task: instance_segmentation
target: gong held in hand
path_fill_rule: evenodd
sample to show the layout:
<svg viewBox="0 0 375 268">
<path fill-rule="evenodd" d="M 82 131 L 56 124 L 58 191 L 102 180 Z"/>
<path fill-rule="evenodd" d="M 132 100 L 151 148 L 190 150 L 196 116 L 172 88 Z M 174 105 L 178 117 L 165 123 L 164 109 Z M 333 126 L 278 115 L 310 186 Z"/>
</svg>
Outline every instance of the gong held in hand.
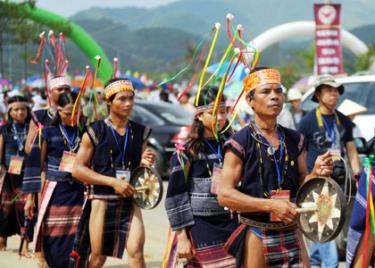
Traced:
<svg viewBox="0 0 375 268">
<path fill-rule="evenodd" d="M 160 202 L 162 198 L 163 192 L 163 187 L 162 180 L 159 174 L 154 170 L 150 168 L 144 167 L 137 167 L 133 172 L 130 180 L 130 184 L 135 188 L 137 193 L 133 196 L 133 200 L 137 206 L 143 209 L 152 209 L 156 207 Z"/>
<path fill-rule="evenodd" d="M 298 207 L 297 212 L 300 213 L 297 223 L 301 231 L 311 240 L 316 242 L 323 243 L 334 239 L 340 232 L 343 226 L 345 219 L 345 200 L 344 195 L 339 185 L 335 181 L 330 178 L 318 177 L 309 180 L 301 186 L 297 193 L 296 202 Z"/>
</svg>

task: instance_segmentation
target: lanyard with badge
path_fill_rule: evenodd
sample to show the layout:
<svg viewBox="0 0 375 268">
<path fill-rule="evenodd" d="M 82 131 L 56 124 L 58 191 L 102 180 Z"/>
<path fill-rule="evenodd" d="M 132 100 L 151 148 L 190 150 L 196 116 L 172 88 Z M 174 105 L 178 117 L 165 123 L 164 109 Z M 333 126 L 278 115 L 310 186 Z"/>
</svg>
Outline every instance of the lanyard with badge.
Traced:
<svg viewBox="0 0 375 268">
<path fill-rule="evenodd" d="M 14 140 L 16 140 L 17 144 L 17 155 L 14 155 L 10 157 L 10 162 L 8 170 L 8 173 L 16 175 L 20 175 L 22 171 L 23 161 L 24 163 L 24 157 L 20 156 L 19 157 L 19 153 L 23 151 L 24 147 L 24 143 L 26 135 L 26 130 L 27 126 L 26 125 L 24 126 L 22 131 L 18 132 L 16 127 L 13 123 L 12 126 L 14 134 Z"/>
<path fill-rule="evenodd" d="M 277 129 L 278 136 L 279 142 L 279 149 L 278 147 L 279 155 L 279 159 L 276 158 L 276 151 L 272 143 L 266 137 L 257 125 L 254 125 L 255 129 L 266 142 L 268 146 L 267 151 L 268 155 L 272 156 L 276 171 L 277 177 L 277 182 L 278 186 L 276 190 L 271 190 L 270 199 L 290 201 L 290 190 L 283 190 L 281 189 L 283 181 L 283 175 L 285 175 L 288 162 L 288 157 L 287 152 L 285 147 L 285 156 L 284 153 L 284 141 L 279 129 Z M 275 213 L 270 213 L 270 221 L 272 222 L 276 221 L 280 221 L 280 219 Z M 263 160 L 259 142 L 257 142 L 257 146 L 260 154 L 260 165 L 263 165 Z M 264 192 L 264 196 L 268 197 L 268 192 Z M 263 183 L 263 177 L 260 178 L 262 185 Z M 285 162 L 284 160 L 285 157 Z"/>
<path fill-rule="evenodd" d="M 219 163 L 215 163 L 214 162 L 212 171 L 211 173 L 210 167 L 208 163 L 206 163 L 209 174 L 211 178 L 211 193 L 217 195 L 218 193 L 220 181 L 222 178 L 222 151 L 220 142 L 218 142 L 217 152 L 215 149 L 210 143 L 208 140 L 204 139 L 205 142 L 212 152 L 218 157 L 219 161 Z"/>
<path fill-rule="evenodd" d="M 69 134 L 65 127 L 61 124 L 60 123 L 59 127 L 64 139 L 64 143 L 68 146 L 69 150 L 69 151 L 64 150 L 60 163 L 59 167 L 59 171 L 65 172 L 72 173 L 72 171 L 74 163 L 76 157 L 76 153 L 75 152 L 78 147 L 79 141 L 77 138 L 78 133 L 78 129 L 76 128 L 75 127 L 74 132 L 70 135 Z"/>
<path fill-rule="evenodd" d="M 121 164 L 122 166 L 120 168 L 116 167 L 116 178 L 128 182 L 130 181 L 131 174 L 130 170 L 125 168 L 125 159 L 127 147 L 128 145 L 129 129 L 128 125 L 126 126 L 125 131 L 124 145 L 122 149 L 121 148 L 120 144 L 117 138 L 116 132 L 111 123 L 109 125 L 112 135 L 120 153 L 121 160 Z"/>
<path fill-rule="evenodd" d="M 336 112 L 334 114 L 335 117 L 332 123 L 332 127 L 330 127 L 327 121 L 322 115 L 319 106 L 316 110 L 316 116 L 319 128 L 324 129 L 327 133 L 331 141 L 331 145 L 329 150 L 332 156 L 333 156 L 333 160 L 339 160 L 341 155 L 340 149 L 334 148 L 334 146 L 336 142 L 336 136 L 337 126 L 341 124 L 340 123 L 338 116 Z"/>
</svg>

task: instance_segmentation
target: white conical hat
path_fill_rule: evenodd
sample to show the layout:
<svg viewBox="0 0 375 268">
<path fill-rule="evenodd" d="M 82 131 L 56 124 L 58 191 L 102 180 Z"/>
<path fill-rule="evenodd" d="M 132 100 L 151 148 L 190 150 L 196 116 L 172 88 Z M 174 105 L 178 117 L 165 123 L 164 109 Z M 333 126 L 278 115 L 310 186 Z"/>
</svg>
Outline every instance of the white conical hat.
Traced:
<svg viewBox="0 0 375 268">
<path fill-rule="evenodd" d="M 338 108 L 338 112 L 339 111 L 345 115 L 347 116 L 354 115 L 366 112 L 367 110 L 367 108 L 349 99 L 345 99 L 340 105 Z"/>
</svg>

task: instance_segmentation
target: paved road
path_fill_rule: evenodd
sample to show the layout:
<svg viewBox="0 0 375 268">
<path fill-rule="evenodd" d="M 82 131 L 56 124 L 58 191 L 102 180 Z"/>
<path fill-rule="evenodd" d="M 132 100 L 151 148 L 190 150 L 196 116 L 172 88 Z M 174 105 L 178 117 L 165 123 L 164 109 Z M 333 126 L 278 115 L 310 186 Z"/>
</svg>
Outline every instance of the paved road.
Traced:
<svg viewBox="0 0 375 268">
<path fill-rule="evenodd" d="M 164 207 L 164 201 L 167 184 L 164 181 L 164 197 L 158 207 L 152 210 L 144 210 L 143 214 L 146 230 L 145 258 L 148 268 L 160 268 L 164 253 L 166 243 L 168 227 L 168 222 Z M 0 268 L 14 268 L 18 267 L 27 268 L 37 268 L 36 260 L 23 258 L 19 259 L 18 253 L 19 241 L 19 236 L 14 236 L 8 239 L 8 247 L 7 251 L 0 251 Z M 112 268 L 122 268 L 127 267 L 127 259 L 126 254 L 121 260 L 114 258 L 108 258 L 105 267 Z"/>
</svg>

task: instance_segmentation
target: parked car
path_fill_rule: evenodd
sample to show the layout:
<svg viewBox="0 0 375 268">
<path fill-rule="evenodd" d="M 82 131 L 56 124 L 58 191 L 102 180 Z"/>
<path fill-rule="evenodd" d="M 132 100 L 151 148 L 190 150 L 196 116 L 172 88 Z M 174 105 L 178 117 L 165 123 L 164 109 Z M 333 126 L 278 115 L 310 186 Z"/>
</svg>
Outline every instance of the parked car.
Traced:
<svg viewBox="0 0 375 268">
<path fill-rule="evenodd" d="M 155 102 L 136 100 L 135 103 L 132 115 L 130 117 L 132 120 L 152 128 L 152 132 L 149 141 L 149 146 L 156 154 L 155 168 L 163 178 L 169 175 L 169 162 L 172 155 L 175 150 L 175 143 L 181 143 L 185 141 L 188 136 L 193 118 L 193 116 L 184 110 L 177 104 L 172 104 L 160 102 Z"/>
<path fill-rule="evenodd" d="M 345 89 L 344 94 L 340 98 L 337 107 L 339 106 L 344 99 L 349 99 L 358 103 L 366 107 L 368 110 L 367 112 L 356 116 L 354 122 L 359 128 L 364 137 L 367 141 L 374 137 L 375 131 L 375 75 L 357 75 L 347 77 L 337 78 L 337 82 L 343 84 Z M 311 97 L 314 91 L 314 88 L 311 88 L 303 95 L 302 100 L 302 109 L 306 112 L 310 111 L 315 108 L 317 104 L 311 101 Z"/>
</svg>

